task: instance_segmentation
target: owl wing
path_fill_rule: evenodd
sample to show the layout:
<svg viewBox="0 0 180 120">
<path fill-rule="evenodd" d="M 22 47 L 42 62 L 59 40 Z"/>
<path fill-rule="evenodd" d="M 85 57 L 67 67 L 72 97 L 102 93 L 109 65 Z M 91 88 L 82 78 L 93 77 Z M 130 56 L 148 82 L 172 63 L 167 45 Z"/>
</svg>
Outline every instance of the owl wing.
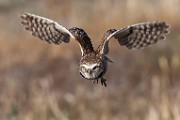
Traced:
<svg viewBox="0 0 180 120">
<path fill-rule="evenodd" d="M 107 54 L 108 52 L 108 43 L 111 38 L 113 38 L 117 39 L 120 45 L 125 46 L 130 49 L 141 49 L 149 46 L 156 43 L 160 40 L 164 40 L 166 38 L 166 34 L 170 33 L 169 32 L 169 26 L 164 22 L 146 22 L 148 23 L 143 23 L 135 24 L 124 28 L 118 29 L 120 30 L 112 29 L 108 30 L 105 34 L 100 45 L 99 44 L 98 51 L 102 54 Z"/>
<path fill-rule="evenodd" d="M 30 31 L 33 36 L 37 37 L 42 40 L 50 44 L 56 44 L 58 45 L 62 43 L 62 42 L 67 43 L 69 43 L 70 39 L 71 38 L 76 39 L 79 43 L 81 49 L 82 55 L 86 53 L 85 52 L 93 50 L 93 48 L 90 39 L 87 35 L 83 29 L 77 28 L 66 29 L 66 28 L 54 21 L 43 17 L 28 13 L 24 14 L 25 15 L 20 16 L 22 20 L 21 22 L 23 26 L 24 26 L 26 30 Z M 82 37 L 82 32 L 84 36 L 86 36 L 87 37 Z M 86 50 L 87 49 L 89 50 Z"/>
</svg>

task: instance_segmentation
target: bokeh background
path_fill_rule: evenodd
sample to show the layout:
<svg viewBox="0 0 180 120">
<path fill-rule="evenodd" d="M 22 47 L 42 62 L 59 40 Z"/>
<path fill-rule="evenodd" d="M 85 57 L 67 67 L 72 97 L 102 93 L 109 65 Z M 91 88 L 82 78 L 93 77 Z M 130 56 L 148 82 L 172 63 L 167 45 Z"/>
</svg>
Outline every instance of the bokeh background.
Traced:
<svg viewBox="0 0 180 120">
<path fill-rule="evenodd" d="M 180 0 L 0 0 L 0 119 L 3 120 L 180 120 L 180 28 Z M 27 12 L 32 13 L 53 19 L 60 23 L 68 28 L 76 26 L 84 29 L 90 36 L 95 47 L 97 47 L 105 31 L 111 28 L 120 28 L 132 24 L 141 22 L 161 20 L 166 22 L 171 25 L 171 33 L 167 36 L 167 40 L 161 41 L 157 44 L 149 48 L 142 50 L 130 50 L 120 46 L 114 39 L 110 43 L 110 54 L 107 56 L 115 62 L 109 65 L 109 70 L 105 76 L 108 80 L 108 86 L 104 87 L 99 84 L 95 85 L 81 77 L 78 72 L 78 66 L 81 54 L 78 44 L 72 40 L 70 44 L 63 44 L 60 46 L 46 44 L 34 37 L 24 30 L 20 23 L 20 15 Z"/>
</svg>

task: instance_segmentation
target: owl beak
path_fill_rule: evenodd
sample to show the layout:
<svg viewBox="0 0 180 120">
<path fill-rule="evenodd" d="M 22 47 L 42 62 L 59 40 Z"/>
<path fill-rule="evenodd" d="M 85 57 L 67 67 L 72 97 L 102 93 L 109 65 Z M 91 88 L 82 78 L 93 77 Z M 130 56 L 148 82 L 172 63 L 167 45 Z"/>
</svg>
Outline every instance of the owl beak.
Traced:
<svg viewBox="0 0 180 120">
<path fill-rule="evenodd" d="M 87 73 L 91 74 L 92 72 L 90 68 L 89 70 L 88 68 Z"/>
</svg>

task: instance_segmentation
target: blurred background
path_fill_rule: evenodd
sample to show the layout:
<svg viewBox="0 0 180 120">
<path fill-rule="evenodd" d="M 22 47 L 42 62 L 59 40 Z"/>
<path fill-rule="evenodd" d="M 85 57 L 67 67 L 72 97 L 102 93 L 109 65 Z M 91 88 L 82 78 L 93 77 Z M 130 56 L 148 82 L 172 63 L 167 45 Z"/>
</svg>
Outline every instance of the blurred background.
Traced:
<svg viewBox="0 0 180 120">
<path fill-rule="evenodd" d="M 3 120 L 180 120 L 180 33 L 180 0 L 97 0 L 19 0 L 0 0 L 0 92 L 0 119 Z M 129 50 L 125 47 L 121 47 L 115 40 L 110 42 L 110 54 L 107 56 L 115 62 L 109 65 L 109 69 L 104 77 L 108 79 L 106 88 L 99 84 L 95 85 L 81 77 L 78 72 L 78 67 L 81 54 L 78 44 L 72 40 L 70 44 L 62 44 L 61 46 L 45 44 L 25 31 L 20 23 L 19 15 L 27 12 L 32 13 L 52 19 L 68 28 L 74 27 L 74 26 L 83 28 L 88 33 L 91 38 L 95 48 L 98 46 L 103 35 L 108 29 L 113 28 L 117 29 L 129 25 L 141 22 L 154 21 L 158 20 L 165 21 L 171 25 L 171 33 L 167 36 L 167 40 L 161 41 L 157 44 L 149 48 L 142 50 Z"/>
</svg>

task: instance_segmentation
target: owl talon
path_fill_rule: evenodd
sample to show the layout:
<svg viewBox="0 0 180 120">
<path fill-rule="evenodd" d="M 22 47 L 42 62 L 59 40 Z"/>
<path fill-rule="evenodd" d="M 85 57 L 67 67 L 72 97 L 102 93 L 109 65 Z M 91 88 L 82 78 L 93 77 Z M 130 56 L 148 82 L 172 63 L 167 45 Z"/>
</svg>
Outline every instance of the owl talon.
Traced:
<svg viewBox="0 0 180 120">
<path fill-rule="evenodd" d="M 95 81 L 95 80 L 93 80 L 92 82 L 94 85 Z"/>
<path fill-rule="evenodd" d="M 106 82 L 107 80 L 103 78 L 101 78 L 101 82 L 102 86 L 106 86 L 105 87 L 107 86 Z"/>
<path fill-rule="evenodd" d="M 98 79 L 96 79 L 91 82 L 94 84 L 95 84 L 95 80 L 98 85 Z"/>
<path fill-rule="evenodd" d="M 98 78 L 96 81 L 97 85 L 98 83 Z"/>
<path fill-rule="evenodd" d="M 103 78 L 101 78 L 101 85 L 106 87 L 107 86 L 106 82 L 107 80 Z M 94 84 L 95 84 L 95 81 L 98 85 L 98 79 L 96 79 L 91 82 Z"/>
</svg>

